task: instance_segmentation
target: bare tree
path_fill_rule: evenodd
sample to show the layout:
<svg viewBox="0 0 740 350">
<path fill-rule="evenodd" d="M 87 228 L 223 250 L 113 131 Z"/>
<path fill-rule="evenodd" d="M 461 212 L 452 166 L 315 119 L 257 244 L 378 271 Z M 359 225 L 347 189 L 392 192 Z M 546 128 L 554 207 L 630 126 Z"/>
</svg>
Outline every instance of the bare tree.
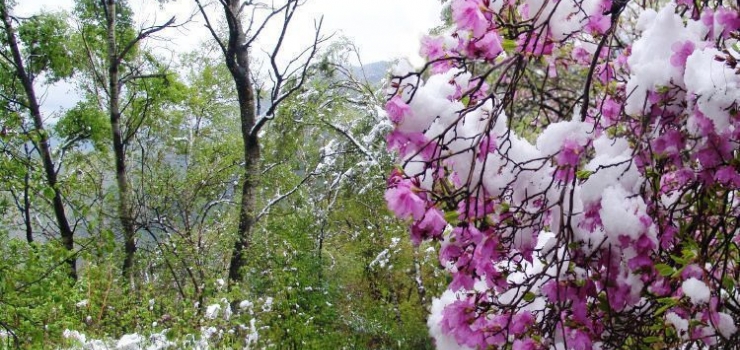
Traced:
<svg viewBox="0 0 740 350">
<path fill-rule="evenodd" d="M 313 42 L 304 50 L 291 58 L 283 68 L 279 63 L 279 57 L 283 51 L 283 44 L 289 27 L 297 10 L 306 1 L 294 0 L 286 0 L 278 6 L 261 2 L 248 0 L 220 0 L 217 5 L 227 26 L 226 38 L 221 37 L 211 15 L 201 0 L 195 0 L 207 27 L 223 54 L 228 68 L 234 81 L 238 96 L 242 138 L 244 142 L 244 176 L 241 180 L 242 195 L 237 236 L 233 247 L 229 270 L 229 281 L 234 282 L 241 281 L 243 276 L 241 270 L 245 263 L 245 255 L 250 245 L 250 241 L 257 218 L 255 191 L 259 185 L 260 167 L 260 143 L 258 134 L 264 125 L 274 118 L 277 109 L 281 103 L 301 88 L 307 77 L 310 64 L 317 52 L 319 44 L 326 40 L 321 34 L 321 20 L 316 22 Z M 272 22 L 279 22 L 279 34 L 273 46 L 265 52 L 269 63 L 269 74 L 272 85 L 269 94 L 270 104 L 263 116 L 258 116 L 256 105 L 256 88 L 254 64 L 252 49 L 257 39 L 264 34 L 266 26 Z"/>
</svg>

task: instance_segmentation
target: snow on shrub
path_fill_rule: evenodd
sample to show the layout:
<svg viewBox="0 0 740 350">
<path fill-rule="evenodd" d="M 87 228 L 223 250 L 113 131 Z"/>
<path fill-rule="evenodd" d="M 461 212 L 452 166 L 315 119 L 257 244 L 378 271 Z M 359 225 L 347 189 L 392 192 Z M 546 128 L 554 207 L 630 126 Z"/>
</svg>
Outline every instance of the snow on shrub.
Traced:
<svg viewBox="0 0 740 350">
<path fill-rule="evenodd" d="M 409 224 L 413 244 L 428 240 L 440 242 L 439 261 L 452 277 L 447 291 L 433 302 L 428 326 L 439 348 L 585 349 L 622 347 L 677 348 L 693 343 L 722 347 L 736 344 L 740 305 L 737 289 L 740 195 L 740 66 L 733 47 L 740 37 L 740 16 L 737 3 L 678 1 L 644 9 L 640 3 L 613 0 L 507 1 L 451 0 L 451 29 L 422 39 L 422 53 L 429 61 L 418 70 L 403 61 L 393 70 L 386 111 L 395 128 L 387 136 L 388 147 L 398 153 L 398 165 L 390 174 L 385 198 L 392 213 Z"/>
</svg>

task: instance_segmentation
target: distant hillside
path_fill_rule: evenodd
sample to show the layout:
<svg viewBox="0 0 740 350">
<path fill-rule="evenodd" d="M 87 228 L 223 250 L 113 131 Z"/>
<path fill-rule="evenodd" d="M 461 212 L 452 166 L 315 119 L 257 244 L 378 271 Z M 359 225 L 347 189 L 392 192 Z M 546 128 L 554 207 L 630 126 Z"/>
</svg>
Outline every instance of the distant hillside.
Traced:
<svg viewBox="0 0 740 350">
<path fill-rule="evenodd" d="M 355 66 L 351 67 L 352 74 L 358 79 L 363 79 L 363 70 L 364 72 L 364 78 L 373 85 L 380 85 L 387 76 L 389 70 L 393 62 L 382 61 L 366 64 L 363 68 Z M 259 101 L 260 107 L 260 114 L 264 113 L 270 106 L 270 102 L 268 98 L 264 98 Z"/>
<path fill-rule="evenodd" d="M 379 84 L 384 79 L 385 79 L 392 62 L 384 61 L 380 61 L 364 65 L 364 69 L 365 76 L 370 83 L 375 84 Z M 361 78 L 363 69 L 359 67 L 352 67 L 352 73 Z"/>
</svg>

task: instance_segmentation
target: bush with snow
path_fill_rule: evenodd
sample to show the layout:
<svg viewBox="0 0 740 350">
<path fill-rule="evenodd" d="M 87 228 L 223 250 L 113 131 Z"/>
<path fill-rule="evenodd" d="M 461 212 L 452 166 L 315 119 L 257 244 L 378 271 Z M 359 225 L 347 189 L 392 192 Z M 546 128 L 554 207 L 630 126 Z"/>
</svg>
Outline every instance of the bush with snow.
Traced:
<svg viewBox="0 0 740 350">
<path fill-rule="evenodd" d="M 452 277 L 447 291 L 433 305 L 428 325 L 440 348 L 584 349 L 621 347 L 627 342 L 635 347 L 682 347 L 692 342 L 721 347 L 737 343 L 735 320 L 740 319 L 738 292 L 740 225 L 740 66 L 731 51 L 740 37 L 739 4 L 710 1 L 699 3 L 679 1 L 654 5 L 603 0 L 519 1 L 451 0 L 451 29 L 422 40 L 422 52 L 429 61 L 418 71 L 404 63 L 398 66 L 388 87 L 387 113 L 396 128 L 387 135 L 388 147 L 398 153 L 398 166 L 390 175 L 385 200 L 398 218 L 410 221 L 411 240 L 416 244 L 425 240 L 440 242 L 439 260 Z"/>
</svg>

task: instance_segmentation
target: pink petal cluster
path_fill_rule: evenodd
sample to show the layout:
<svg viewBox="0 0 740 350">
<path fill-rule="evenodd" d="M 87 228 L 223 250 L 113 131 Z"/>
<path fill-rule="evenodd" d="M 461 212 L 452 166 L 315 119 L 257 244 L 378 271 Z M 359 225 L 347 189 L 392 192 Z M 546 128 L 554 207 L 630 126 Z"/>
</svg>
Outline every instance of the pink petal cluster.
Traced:
<svg viewBox="0 0 740 350">
<path fill-rule="evenodd" d="M 488 32 L 480 39 L 473 44 L 475 48 L 477 55 L 484 58 L 488 60 L 492 60 L 498 56 L 503 50 L 502 44 L 502 40 L 498 33 L 494 30 Z"/>
<path fill-rule="evenodd" d="M 393 123 L 398 124 L 402 122 L 405 116 L 410 113 L 410 107 L 403 100 L 400 96 L 396 96 L 390 100 L 386 104 L 385 109 L 388 114 L 390 119 Z"/>
<path fill-rule="evenodd" d="M 685 67 L 687 58 L 696 48 L 695 44 L 691 41 L 688 40 L 683 42 L 675 42 L 671 47 L 674 53 L 670 59 L 670 63 L 675 67 L 683 69 Z"/>
<path fill-rule="evenodd" d="M 459 29 L 464 30 L 470 30 L 474 36 L 479 37 L 485 33 L 489 25 L 489 22 L 482 11 L 486 8 L 483 4 L 481 0 L 453 0 L 452 7 L 452 12 L 453 18 Z"/>
<path fill-rule="evenodd" d="M 665 348 L 736 346 L 740 305 L 732 298 L 740 289 L 732 277 L 740 275 L 740 199 L 740 76 L 736 72 L 740 65 L 729 53 L 731 33 L 740 29 L 740 4 L 728 3 L 678 1 L 652 10 L 638 8 L 649 4 L 629 5 L 639 18 L 637 25 L 613 22 L 614 1 L 524 1 L 452 0 L 451 5 L 453 28 L 446 34 L 422 39 L 422 55 L 433 62 L 417 81 L 395 76 L 394 86 L 405 86 L 391 96 L 385 110 L 397 128 L 388 135 L 388 148 L 399 152 L 398 170 L 391 176 L 385 198 L 392 213 L 409 222 L 412 243 L 438 245 L 438 262 L 449 273 L 448 292 L 457 296 L 435 315 L 442 319 L 432 327 L 461 346 L 477 349 L 583 349 L 624 347 L 623 339 L 633 339 L 636 347 L 655 348 L 657 338 Z M 406 124 L 422 115 L 431 116 L 415 129 Z M 425 103 L 400 100 L 397 96 L 414 96 Z"/>
</svg>

